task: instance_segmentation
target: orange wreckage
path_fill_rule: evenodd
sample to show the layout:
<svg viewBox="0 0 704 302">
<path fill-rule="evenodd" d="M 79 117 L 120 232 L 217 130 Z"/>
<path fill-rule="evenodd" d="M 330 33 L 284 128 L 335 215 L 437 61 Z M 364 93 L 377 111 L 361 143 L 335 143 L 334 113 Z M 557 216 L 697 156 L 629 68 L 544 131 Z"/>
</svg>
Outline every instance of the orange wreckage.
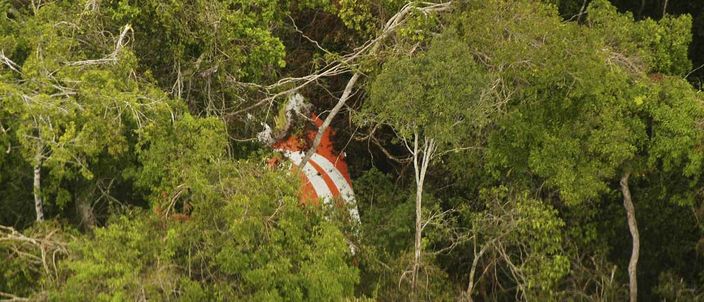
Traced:
<svg viewBox="0 0 704 302">
<path fill-rule="evenodd" d="M 359 221 L 359 215 L 357 210 L 353 191 L 344 152 L 336 153 L 331 139 L 333 134 L 332 129 L 328 128 L 323 132 L 321 141 L 315 152 L 302 169 L 301 177 L 303 182 L 301 193 L 302 201 L 318 200 L 322 199 L 326 204 L 336 200 L 343 200 L 350 210 L 350 215 L 354 220 Z M 304 138 L 291 135 L 273 144 L 273 148 L 280 152 L 296 166 L 300 164 L 306 153 L 307 142 L 313 141 L 317 133 L 317 129 L 306 130 Z M 312 119 L 318 129 L 323 123 L 315 114 Z M 270 163 L 275 164 L 275 160 Z"/>
</svg>

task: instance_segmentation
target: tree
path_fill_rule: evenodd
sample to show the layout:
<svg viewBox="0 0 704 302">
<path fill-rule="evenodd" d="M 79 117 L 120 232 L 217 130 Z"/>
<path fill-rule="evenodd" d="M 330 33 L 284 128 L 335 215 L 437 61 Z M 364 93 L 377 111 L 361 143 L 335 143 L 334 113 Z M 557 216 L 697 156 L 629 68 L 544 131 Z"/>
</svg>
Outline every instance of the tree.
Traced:
<svg viewBox="0 0 704 302">
<path fill-rule="evenodd" d="M 628 213 L 634 245 L 630 271 L 632 287 L 631 300 L 636 298 L 635 275 L 638 251 L 638 237 L 634 213 L 628 187 L 628 175 L 637 169 L 642 176 L 656 168 L 658 162 L 668 165 L 675 160 L 682 173 L 697 179 L 696 172 L 700 156 L 695 152 L 700 131 L 696 131 L 702 105 L 688 85 L 677 84 L 675 98 L 668 81 L 649 80 L 647 72 L 678 73 L 689 66 L 679 59 L 688 39 L 671 36 L 672 42 L 654 40 L 643 32 L 668 29 L 685 34 L 678 28 L 686 28 L 687 16 L 657 24 L 648 20 L 636 23 L 619 15 L 604 1 L 593 1 L 589 9 L 588 27 L 562 23 L 548 7 L 538 9 L 527 4 L 498 1 L 472 5 L 459 25 L 475 54 L 484 59 L 490 70 L 499 70 L 504 83 L 511 83 L 512 98 L 507 107 L 507 114 L 500 118 L 494 131 L 489 135 L 488 167 L 498 180 L 520 187 L 553 188 L 559 194 L 555 197 L 539 188 L 537 193 L 570 206 L 597 199 L 609 190 L 609 183 L 622 179 L 623 201 Z M 673 138 L 690 147 L 686 152 L 673 144 Z M 651 92 L 659 96 L 649 102 L 653 107 L 643 106 Z M 657 107 L 668 112 L 668 117 L 649 109 Z M 650 169 L 640 170 L 643 161 L 651 163 Z M 668 105 L 676 100 L 683 103 L 677 106 Z M 519 18 L 522 22 L 515 22 L 507 15 Z M 671 92 L 661 94 L 660 88 Z M 657 75 L 656 79 L 669 77 Z"/>
<path fill-rule="evenodd" d="M 704 195 L 702 178 L 704 101 L 690 82 L 698 82 L 701 22 L 700 4 L 659 0 L 510 0 L 420 2 L 401 0 L 153 1 L 34 1 L 0 0 L 0 300 L 187 300 L 304 301 L 308 300 L 565 301 L 701 299 L 704 276 Z M 305 143 L 308 155 L 314 154 L 323 131 L 336 128 L 335 149 L 346 153 L 362 224 L 350 224 L 343 209 L 301 204 L 300 185 L 285 162 L 280 168 L 267 165 L 273 156 L 267 143 L 308 131 L 310 111 L 325 119 L 316 139 Z M 274 122 L 265 144 L 254 137 Z M 295 109 L 302 99 L 310 100 L 311 108 Z"/>
<path fill-rule="evenodd" d="M 189 169 L 190 177 L 183 179 L 190 192 L 175 192 L 167 197 L 177 201 L 171 208 L 149 213 L 142 211 L 117 217 L 105 228 L 97 229 L 94 237 L 82 237 L 71 243 L 71 255 L 58 266 L 63 279 L 51 284 L 46 294 L 50 299 L 65 300 L 84 300 L 88 299 L 109 300 L 119 297 L 127 299 L 169 299 L 273 301 L 304 301 L 311 300 L 334 301 L 352 296 L 354 287 L 358 280 L 358 270 L 349 264 L 350 249 L 336 224 L 326 219 L 321 208 L 300 206 L 295 178 L 281 170 L 273 171 L 253 163 L 228 161 L 222 158 L 199 158 L 196 153 L 202 151 L 201 147 L 210 146 L 210 137 L 203 135 L 189 138 L 190 134 L 185 134 L 184 143 L 193 142 L 196 148 L 182 150 L 182 159 L 175 164 L 184 167 L 195 162 L 212 160 L 217 169 L 211 169 L 204 175 Z M 155 156 L 164 146 L 162 142 L 154 142 Z M 118 248 L 119 255 L 111 256 Z"/>
<path fill-rule="evenodd" d="M 491 275 L 489 268 L 503 264 L 507 267 L 507 273 L 515 283 L 517 294 L 524 300 L 554 300 L 556 283 L 569 272 L 569 263 L 562 250 L 562 241 L 561 230 L 565 224 L 557 215 L 557 211 L 541 201 L 531 200 L 526 193 L 514 195 L 504 187 L 486 190 L 481 193 L 487 207 L 485 211 L 470 213 L 472 225 L 469 232 L 474 250 L 465 297 L 469 301 L 473 301 L 474 290 L 478 282 L 487 275 Z M 495 283 L 501 283 L 501 276 L 494 273 Z"/>
<path fill-rule="evenodd" d="M 385 64 L 383 69 L 375 79 L 370 89 L 371 95 L 362 112 L 363 118 L 391 126 L 397 133 L 412 156 L 416 186 L 415 203 L 415 230 L 414 259 L 411 274 L 412 291 L 415 291 L 419 271 L 421 267 L 422 245 L 422 231 L 427 222 L 422 219 L 422 204 L 425 179 L 432 159 L 440 154 L 436 153 L 464 147 L 464 141 L 471 132 L 481 128 L 485 123 L 493 105 L 487 95 L 488 75 L 477 65 L 464 57 L 468 50 L 465 46 L 455 40 L 451 33 L 433 40 L 427 52 L 418 52 L 409 57 L 402 57 Z M 456 87 L 449 92 L 446 87 Z"/>
<path fill-rule="evenodd" d="M 168 120 L 172 113 L 183 109 L 149 84 L 133 77 L 135 58 L 133 53 L 123 47 L 131 27 L 125 25 L 109 49 L 98 49 L 94 51 L 77 51 L 81 35 L 65 24 L 76 14 L 75 7 L 63 7 L 58 3 L 51 3 L 42 7 L 16 34 L 28 37 L 22 46 L 28 54 L 20 64 L 6 58 L 9 65 L 18 67 L 7 71 L 6 78 L 0 86 L 4 112 L 14 120 L 15 126 L 13 131 L 25 161 L 30 164 L 33 171 L 33 191 L 37 221 L 44 220 L 46 197 L 53 197 L 55 205 L 60 208 L 78 199 L 60 185 L 64 182 L 72 182 L 78 184 L 80 180 L 91 181 L 101 169 L 100 164 L 112 158 L 126 158 L 134 130 L 150 122 Z M 87 56 L 103 56 L 104 52 L 109 52 L 106 58 L 86 59 Z M 94 224 L 95 218 L 82 217 L 82 221 Z M 80 24 L 89 28 L 93 24 Z M 11 148 L 9 152 L 19 152 Z M 80 206 L 91 208 L 89 204 Z M 89 217 L 93 213 L 85 212 Z"/>
</svg>

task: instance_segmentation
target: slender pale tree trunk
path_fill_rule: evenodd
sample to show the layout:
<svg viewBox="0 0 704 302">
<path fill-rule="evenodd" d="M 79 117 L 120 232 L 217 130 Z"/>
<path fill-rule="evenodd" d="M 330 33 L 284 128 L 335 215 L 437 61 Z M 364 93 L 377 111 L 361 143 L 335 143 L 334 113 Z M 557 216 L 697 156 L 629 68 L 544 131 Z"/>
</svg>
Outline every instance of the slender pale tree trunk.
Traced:
<svg viewBox="0 0 704 302">
<path fill-rule="evenodd" d="M 417 280 L 419 270 L 421 266 L 422 246 L 422 232 L 423 228 L 422 213 L 422 197 L 425 177 L 427 172 L 427 168 L 435 150 L 436 145 L 434 139 L 424 139 L 422 150 L 419 146 L 419 134 L 416 132 L 414 136 L 413 155 L 414 170 L 415 174 L 416 186 L 415 215 L 415 232 L 414 253 L 414 257 L 412 273 L 412 283 L 413 301 L 417 300 Z M 422 153 L 422 159 L 420 156 Z"/>
<path fill-rule="evenodd" d="M 624 198 L 624 206 L 626 210 L 629 230 L 632 237 L 632 251 L 628 267 L 629 281 L 629 292 L 630 302 L 637 302 L 637 266 L 639 255 L 640 240 L 635 213 L 635 209 L 633 204 L 628 182 L 629 174 L 627 171 L 622 177 L 620 181 L 621 190 Z"/>
<path fill-rule="evenodd" d="M 43 158 L 43 146 L 40 146 L 37 151 L 34 162 L 34 168 L 33 191 L 35 207 L 36 217 L 36 221 L 39 222 L 43 221 L 44 219 L 43 203 L 41 195 L 41 169 Z"/>
<path fill-rule="evenodd" d="M 488 249 L 488 245 L 484 247 L 480 250 L 478 254 L 476 252 L 476 239 L 474 243 L 475 249 L 475 253 L 473 261 L 471 267 L 469 276 L 469 280 L 466 292 L 467 300 L 469 302 L 473 302 L 472 294 L 474 289 L 475 283 L 475 278 L 476 270 L 478 263 L 480 259 Z"/>
</svg>

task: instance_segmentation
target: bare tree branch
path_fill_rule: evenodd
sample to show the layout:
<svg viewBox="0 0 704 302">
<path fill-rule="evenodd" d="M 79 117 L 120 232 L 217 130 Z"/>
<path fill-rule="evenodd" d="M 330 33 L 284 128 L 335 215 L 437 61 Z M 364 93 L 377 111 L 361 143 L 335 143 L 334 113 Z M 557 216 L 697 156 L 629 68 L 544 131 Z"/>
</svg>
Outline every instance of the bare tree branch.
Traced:
<svg viewBox="0 0 704 302">
<path fill-rule="evenodd" d="M 0 50 L 0 62 L 7 66 L 12 70 L 16 72 L 21 74 L 20 67 L 20 66 L 15 63 L 6 56 L 5 57 L 4 51 Z"/>
<path fill-rule="evenodd" d="M 68 255 L 68 251 L 66 243 L 53 238 L 57 231 L 56 229 L 40 237 L 30 237 L 23 234 L 11 227 L 0 225 L 0 242 L 15 243 L 20 245 L 9 248 L 18 255 L 22 257 L 26 257 L 34 260 L 38 260 L 38 263 L 49 277 L 58 278 L 56 267 L 56 254 Z M 29 252 L 25 252 L 20 249 L 38 249 L 40 256 L 36 256 Z M 22 245 L 29 244 L 29 247 Z"/>
<path fill-rule="evenodd" d="M 316 151 L 322 139 L 323 134 L 330 125 L 332 121 L 336 115 L 341 109 L 347 100 L 351 96 L 352 89 L 359 78 L 361 73 L 356 72 L 348 82 L 343 93 L 343 94 L 326 118 L 323 123 L 319 128 L 311 147 L 306 153 L 299 165 L 302 169 L 308 161 Z"/>
<path fill-rule="evenodd" d="M 116 42 L 115 48 L 113 52 L 104 58 L 98 59 L 86 60 L 71 62 L 67 62 L 67 65 L 73 66 L 92 65 L 96 65 L 113 63 L 117 63 L 118 59 L 117 56 L 122 48 L 125 46 L 126 42 L 127 32 L 134 32 L 130 24 L 126 24 L 123 28 Z"/>
<path fill-rule="evenodd" d="M 411 2 L 405 5 L 394 15 L 388 20 L 377 37 L 368 41 L 348 54 L 342 56 L 323 67 L 318 71 L 312 74 L 300 77 L 289 77 L 281 79 L 273 84 L 265 86 L 253 83 L 244 83 L 237 81 L 234 77 L 229 77 L 232 83 L 243 87 L 254 88 L 268 96 L 247 107 L 225 115 L 225 118 L 230 118 L 267 104 L 270 104 L 278 98 L 297 91 L 310 84 L 316 82 L 320 79 L 339 75 L 351 72 L 356 68 L 359 60 L 364 57 L 376 53 L 384 40 L 398 29 L 406 20 L 409 13 L 415 11 L 425 14 L 449 10 L 453 2 L 449 2 L 439 3 L 422 2 L 418 3 Z M 275 92 L 283 87 L 291 87 L 281 91 Z"/>
<path fill-rule="evenodd" d="M 8 293 L 7 293 L 0 291 L 0 297 L 2 297 L 2 299 L 0 299 L 1 302 L 5 302 L 18 301 L 16 302 L 23 301 L 30 301 L 30 299 L 28 298 L 21 297 Z"/>
</svg>

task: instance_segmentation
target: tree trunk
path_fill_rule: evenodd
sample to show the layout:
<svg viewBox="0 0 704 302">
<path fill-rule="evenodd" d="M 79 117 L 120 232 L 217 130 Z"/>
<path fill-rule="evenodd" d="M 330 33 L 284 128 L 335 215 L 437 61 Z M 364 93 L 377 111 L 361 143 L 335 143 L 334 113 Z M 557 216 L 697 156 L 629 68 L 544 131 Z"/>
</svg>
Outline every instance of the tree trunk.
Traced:
<svg viewBox="0 0 704 302">
<path fill-rule="evenodd" d="M 414 301 L 416 301 L 417 283 L 417 277 L 419 269 L 421 264 L 422 236 L 422 198 L 423 184 L 421 183 L 417 185 L 415 207 L 415 231 L 414 252 L 414 256 L 412 278 L 412 289 L 413 293 Z"/>
<path fill-rule="evenodd" d="M 472 294 L 474 289 L 475 283 L 475 278 L 476 270 L 479 260 L 484 254 L 488 248 L 488 246 L 483 247 L 477 255 L 476 250 L 476 239 L 474 243 L 475 249 L 475 253 L 473 261 L 471 267 L 469 275 L 469 280 L 466 292 L 467 300 L 469 302 L 473 302 Z"/>
<path fill-rule="evenodd" d="M 424 139 L 424 143 L 422 149 L 423 156 L 421 160 L 419 157 L 421 151 L 418 144 L 419 136 L 416 131 L 414 138 L 413 156 L 416 185 L 415 216 L 415 232 L 414 253 L 414 257 L 412 275 L 412 292 L 413 300 L 417 301 L 417 277 L 421 265 L 422 247 L 422 232 L 423 228 L 422 215 L 422 198 L 424 181 L 429 163 L 433 155 L 435 148 L 435 144 L 434 140 Z"/>
<path fill-rule="evenodd" d="M 86 195 L 84 194 L 75 197 L 76 203 L 76 211 L 80 220 L 79 224 L 83 231 L 87 231 L 91 230 L 97 225 L 95 214 L 93 210 L 92 203 Z"/>
<path fill-rule="evenodd" d="M 36 221 L 39 222 L 43 221 L 44 219 L 43 203 L 41 195 L 41 176 L 42 154 L 43 148 L 39 148 L 39 150 L 35 158 L 34 169 L 33 191 L 35 206 L 36 217 Z"/>
<path fill-rule="evenodd" d="M 620 181 L 621 190 L 624 198 L 624 206 L 626 210 L 629 230 L 632 237 L 632 251 L 628 267 L 629 281 L 629 292 L 630 302 L 637 302 L 637 266 L 639 255 L 640 240 L 639 235 L 635 213 L 635 209 L 632 200 L 628 182 L 629 173 L 625 173 L 622 177 Z"/>
</svg>

